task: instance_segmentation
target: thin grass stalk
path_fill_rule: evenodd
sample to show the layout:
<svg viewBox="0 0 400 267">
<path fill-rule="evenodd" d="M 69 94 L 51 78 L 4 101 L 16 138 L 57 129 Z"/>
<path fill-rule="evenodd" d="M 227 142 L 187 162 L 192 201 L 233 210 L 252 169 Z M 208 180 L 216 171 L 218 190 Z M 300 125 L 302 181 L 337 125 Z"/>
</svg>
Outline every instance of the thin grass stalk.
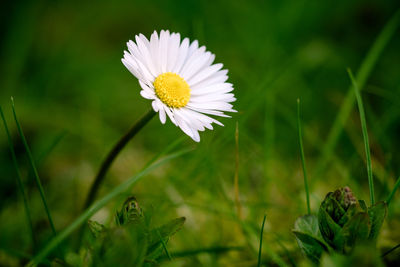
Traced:
<svg viewBox="0 0 400 267">
<path fill-rule="evenodd" d="M 308 180 L 306 168 L 304 152 L 303 146 L 302 135 L 301 121 L 300 112 L 300 99 L 297 99 L 297 119 L 298 133 L 300 152 L 303 172 L 304 184 L 305 189 L 306 197 L 307 208 L 308 214 L 311 214 L 310 202 L 309 191 Z"/>
<path fill-rule="evenodd" d="M 396 182 L 394 187 L 391 192 L 386 201 L 387 205 L 388 205 L 388 207 L 391 202 L 397 190 L 400 186 L 400 176 L 399 176 Z"/>
<path fill-rule="evenodd" d="M 371 206 L 375 204 L 374 184 L 373 181 L 372 165 L 370 151 L 369 139 L 368 134 L 366 122 L 365 113 L 361 96 L 360 95 L 359 88 L 350 69 L 346 69 L 353 85 L 354 90 L 359 110 L 360 118 L 362 129 L 364 144 L 366 156 L 367 170 L 370 195 Z"/>
<path fill-rule="evenodd" d="M 238 122 L 236 122 L 235 139 L 235 165 L 234 184 L 235 201 L 237 212 L 238 217 L 241 221 L 242 219 L 242 209 L 240 201 L 239 184 L 239 129 Z"/>
<path fill-rule="evenodd" d="M 262 248 L 262 244 L 263 236 L 264 227 L 266 219 L 266 215 L 264 215 L 261 229 L 260 236 L 259 250 L 258 257 L 258 262 L 257 266 L 260 267 L 261 265 Z"/>
<path fill-rule="evenodd" d="M 34 249 L 36 245 L 36 241 L 34 233 L 32 219 L 25 188 L 22 179 L 21 173 L 20 173 L 18 164 L 12 140 L 3 111 L 0 105 L 0 112 L 3 122 L 8 141 L 8 143 L 13 163 L 17 176 L 17 183 L 23 199 L 25 213 L 31 238 L 33 243 L 33 247 Z"/>
<path fill-rule="evenodd" d="M 21 126 L 18 120 L 15 109 L 15 104 L 13 98 L 11 98 L 13 115 L 14 115 L 14 119 L 16 123 L 18 131 L 22 140 L 24 146 L 27 153 L 30 164 L 34 175 L 35 181 L 39 190 L 44 207 L 47 215 L 48 219 L 50 225 L 54 236 L 56 236 L 56 232 L 52 217 L 50 212 L 46 198 L 44 191 L 33 157 L 26 139 Z"/>
</svg>

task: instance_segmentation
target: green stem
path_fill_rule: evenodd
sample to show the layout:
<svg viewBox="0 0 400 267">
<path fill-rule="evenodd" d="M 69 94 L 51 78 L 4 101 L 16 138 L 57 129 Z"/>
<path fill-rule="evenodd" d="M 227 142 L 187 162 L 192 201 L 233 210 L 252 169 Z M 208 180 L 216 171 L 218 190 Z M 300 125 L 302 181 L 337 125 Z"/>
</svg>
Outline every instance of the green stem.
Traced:
<svg viewBox="0 0 400 267">
<path fill-rule="evenodd" d="M 308 214 L 311 214 L 310 204 L 309 191 L 307 174 L 305 162 L 304 149 L 303 150 L 302 133 L 301 125 L 300 110 L 300 99 L 297 99 L 297 119 L 298 133 L 300 149 L 300 152 L 302 164 L 303 173 L 306 196 L 307 208 Z"/>
<path fill-rule="evenodd" d="M 259 250 L 258 257 L 258 262 L 257 266 L 260 267 L 261 265 L 262 248 L 262 244 L 263 236 L 264 227 L 266 219 L 266 215 L 264 215 L 264 216 L 261 229 L 260 236 Z"/>
<path fill-rule="evenodd" d="M 11 99 L 12 103 L 12 109 L 15 121 L 21 138 L 29 159 L 34 175 L 36 183 L 40 193 L 45 210 L 54 236 L 56 236 L 56 232 L 50 211 L 48 206 L 43 187 L 41 183 L 37 169 L 31 152 L 25 137 L 21 126 L 19 122 L 16 114 L 14 101 L 12 97 Z"/>
<path fill-rule="evenodd" d="M 360 118 L 361 123 L 365 149 L 366 155 L 367 171 L 368 175 L 368 179 L 371 205 L 374 205 L 375 203 L 374 185 L 373 180 L 372 165 L 371 161 L 370 148 L 368 135 L 366 123 L 365 113 L 362 100 L 357 83 L 355 80 L 353 75 L 350 69 L 347 69 L 350 78 L 353 85 L 356 98 L 359 110 Z"/>
<path fill-rule="evenodd" d="M 84 209 L 86 209 L 90 206 L 93 201 L 102 182 L 103 181 L 108 170 L 115 159 L 120 152 L 133 137 L 153 118 L 156 113 L 151 109 L 139 120 L 135 123 L 129 131 L 116 143 L 103 162 L 90 189 L 89 193 L 85 202 Z"/>
<path fill-rule="evenodd" d="M 25 190 L 18 164 L 13 145 L 11 137 L 3 111 L 1 107 L 0 108 L 0 112 L 3 122 L 6 134 L 7 134 L 8 141 L 9 147 L 11 154 L 14 167 L 16 171 L 17 177 L 17 183 L 22 195 L 25 211 L 32 240 L 34 248 L 36 244 L 36 239 L 35 239 L 32 220 L 31 215 Z"/>
<path fill-rule="evenodd" d="M 399 187 L 400 185 L 400 175 L 396 182 L 394 187 L 387 199 L 386 202 L 389 207 L 389 205 L 390 203 L 395 194 L 395 193 Z"/>
</svg>

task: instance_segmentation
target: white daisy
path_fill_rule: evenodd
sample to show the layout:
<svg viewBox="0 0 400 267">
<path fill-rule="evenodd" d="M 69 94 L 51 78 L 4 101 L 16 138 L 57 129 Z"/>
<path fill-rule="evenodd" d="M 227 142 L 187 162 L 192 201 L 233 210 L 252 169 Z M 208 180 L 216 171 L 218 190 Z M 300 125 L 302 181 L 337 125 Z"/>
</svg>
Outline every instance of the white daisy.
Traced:
<svg viewBox="0 0 400 267">
<path fill-rule="evenodd" d="M 224 112 L 235 112 L 231 103 L 236 100 L 233 93 L 233 85 L 226 82 L 228 70 L 222 70 L 223 64 L 213 64 L 215 55 L 206 50 L 205 46 L 199 47 L 197 39 L 191 43 L 187 37 L 181 41 L 180 33 L 170 33 L 162 30 L 159 35 L 155 31 L 149 40 L 142 34 L 135 36 L 136 43 L 130 40 L 127 44 L 129 50 L 124 52 L 123 63 L 138 80 L 142 89 L 140 93 L 144 98 L 152 100 L 152 106 L 155 112 L 159 113 L 160 120 L 164 125 L 167 115 L 174 124 L 179 127 L 196 142 L 200 141 L 199 131 L 213 128 L 211 124 L 215 123 L 223 126 L 223 124 L 204 114 L 228 117 Z"/>
</svg>

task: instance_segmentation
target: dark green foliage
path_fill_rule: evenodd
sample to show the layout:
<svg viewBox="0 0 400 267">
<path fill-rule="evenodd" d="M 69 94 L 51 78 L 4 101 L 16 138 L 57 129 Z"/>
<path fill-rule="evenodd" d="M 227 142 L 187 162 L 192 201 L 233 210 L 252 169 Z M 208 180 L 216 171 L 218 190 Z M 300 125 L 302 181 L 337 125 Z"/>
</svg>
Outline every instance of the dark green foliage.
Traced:
<svg viewBox="0 0 400 267">
<path fill-rule="evenodd" d="M 319 259 L 324 251 L 328 251 L 328 246 L 323 239 L 321 235 L 319 230 L 318 219 L 315 215 L 307 215 L 300 217 L 296 220 L 293 231 L 299 246 L 302 250 L 305 255 L 314 262 L 318 262 Z"/>
<path fill-rule="evenodd" d="M 352 255 L 355 248 L 359 246 L 371 246 L 373 247 L 379 234 L 380 229 L 386 216 L 386 203 L 380 202 L 368 208 L 362 200 L 358 201 L 348 187 L 344 187 L 327 194 L 319 209 L 318 216 L 310 215 L 300 217 L 296 220 L 293 232 L 296 236 L 299 246 L 306 255 L 314 262 L 318 262 L 324 251 L 329 252 L 333 251 L 336 253 L 347 255 Z"/>
<path fill-rule="evenodd" d="M 370 207 L 368 210 L 369 217 L 371 221 L 371 229 L 369 237 L 372 240 L 376 240 L 379 234 L 379 232 L 381 228 L 387 213 L 387 205 L 385 202 L 381 201 Z"/>
<path fill-rule="evenodd" d="M 71 257 L 70 264 L 77 264 L 83 266 L 154 266 L 158 265 L 158 261 L 164 252 L 163 244 L 167 244 L 170 237 L 182 228 L 185 221 L 184 217 L 174 219 L 161 226 L 153 228 L 150 224 L 151 211 L 147 216 L 143 211 L 134 197 L 129 197 L 125 202 L 120 210 L 116 215 L 116 226 L 108 228 L 98 222 L 92 221 L 87 222 L 94 237 L 90 242 L 89 248 L 79 256 Z"/>
</svg>

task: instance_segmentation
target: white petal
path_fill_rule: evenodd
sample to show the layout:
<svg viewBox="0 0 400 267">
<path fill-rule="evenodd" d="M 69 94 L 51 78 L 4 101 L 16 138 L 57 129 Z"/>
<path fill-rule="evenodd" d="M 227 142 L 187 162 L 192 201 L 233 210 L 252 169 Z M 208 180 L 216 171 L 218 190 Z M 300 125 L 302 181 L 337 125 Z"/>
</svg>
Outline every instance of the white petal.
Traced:
<svg viewBox="0 0 400 267">
<path fill-rule="evenodd" d="M 159 117 L 162 124 L 165 124 L 166 120 L 166 116 L 165 112 L 163 108 L 160 108 L 159 113 Z"/>
<path fill-rule="evenodd" d="M 189 85 L 190 86 L 191 86 L 199 82 L 200 82 L 209 77 L 218 71 L 223 67 L 223 64 L 219 63 L 220 64 L 215 64 L 211 66 L 205 68 L 198 72 L 196 75 L 189 79 L 187 81 Z"/>
<path fill-rule="evenodd" d="M 154 111 L 157 112 L 159 111 L 159 108 L 156 101 L 158 100 L 154 100 L 153 102 L 152 100 L 152 106 Z"/>
<path fill-rule="evenodd" d="M 148 92 L 144 90 L 141 90 L 140 92 L 141 96 L 147 99 L 151 99 L 150 100 L 157 98 L 156 97 L 155 95 Z"/>
<path fill-rule="evenodd" d="M 150 42 L 150 48 L 153 64 L 154 68 L 156 72 L 156 76 L 160 75 L 161 73 L 161 67 L 159 61 L 159 53 L 158 55 L 159 49 L 159 40 L 158 35 L 156 31 L 153 31 L 155 32 L 151 35 Z"/>
<path fill-rule="evenodd" d="M 182 42 L 179 48 L 178 55 L 175 65 L 172 70 L 172 72 L 177 73 L 179 73 L 182 68 L 185 61 L 186 60 L 189 49 L 189 39 L 187 38 L 185 38 Z"/>
<path fill-rule="evenodd" d="M 236 99 L 233 94 L 208 94 L 210 95 L 196 96 L 191 96 L 190 98 L 190 102 L 194 102 L 198 103 L 203 102 L 210 102 L 217 101 L 232 102 L 236 100 Z"/>
<path fill-rule="evenodd" d="M 141 54 L 146 66 L 151 74 L 155 77 L 157 76 L 157 73 L 153 65 L 153 60 L 150 54 L 149 47 L 149 42 L 144 35 L 140 34 L 139 36 L 136 36 L 136 40 L 137 46 Z"/>
<path fill-rule="evenodd" d="M 170 41 L 169 39 L 168 54 L 167 71 L 171 73 L 174 68 L 175 64 L 178 58 L 179 49 L 180 41 L 180 34 L 178 33 L 173 33 L 171 36 Z"/>
<path fill-rule="evenodd" d="M 199 55 L 194 54 L 192 57 L 193 59 L 185 65 L 185 69 L 182 72 L 182 76 L 186 79 L 184 80 L 188 81 L 203 68 L 205 67 L 205 65 L 211 56 L 210 52 L 203 53 L 199 52 Z M 201 49 L 197 50 L 200 51 L 200 50 Z"/>
<path fill-rule="evenodd" d="M 170 36 L 169 31 L 164 31 L 162 30 L 160 34 L 159 49 L 159 55 L 161 70 L 162 73 L 167 72 L 167 68 L 168 52 L 168 44 L 169 38 Z"/>
<path fill-rule="evenodd" d="M 199 87 L 191 88 L 191 96 L 203 95 L 214 94 L 221 94 L 231 92 L 233 89 L 232 84 L 228 83 L 217 83 L 219 84 L 215 84 L 205 87 Z"/>
<path fill-rule="evenodd" d="M 200 82 L 194 84 L 190 87 L 193 89 L 210 86 L 211 85 L 219 83 L 224 83 L 228 78 L 228 76 L 226 75 L 228 71 L 226 70 L 220 70 L 212 75 L 206 79 Z"/>
</svg>

